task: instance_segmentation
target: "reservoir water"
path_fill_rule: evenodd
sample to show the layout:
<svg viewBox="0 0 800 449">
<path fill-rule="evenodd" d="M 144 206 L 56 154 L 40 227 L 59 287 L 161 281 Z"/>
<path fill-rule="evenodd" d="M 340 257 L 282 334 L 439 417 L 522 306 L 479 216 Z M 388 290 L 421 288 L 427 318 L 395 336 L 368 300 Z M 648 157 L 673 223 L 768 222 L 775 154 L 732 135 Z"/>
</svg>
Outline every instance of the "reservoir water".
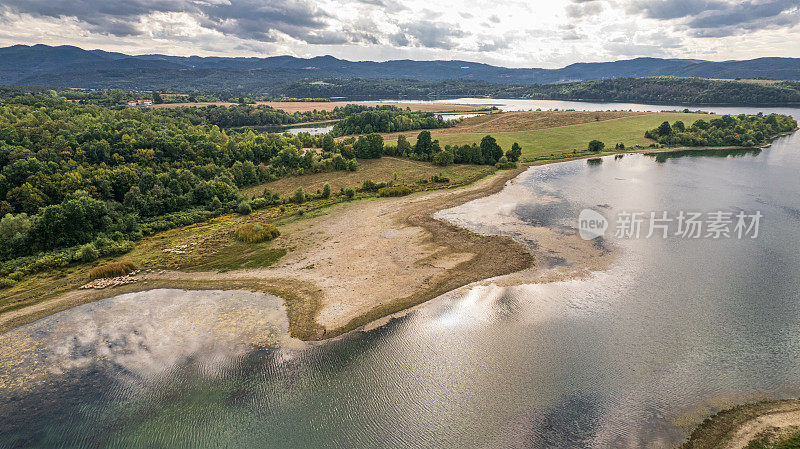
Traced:
<svg viewBox="0 0 800 449">
<path fill-rule="evenodd" d="M 487 285 L 443 296 L 379 328 L 311 346 L 290 338 L 279 298 L 248 292 L 190 292 L 162 290 L 119 296 L 66 311 L 0 336 L 0 447 L 340 447 L 446 447 L 674 447 L 709 413 L 743 401 L 800 396 L 800 133 L 776 140 L 770 149 L 736 152 L 689 152 L 602 158 L 601 163 L 574 161 L 532 168 L 501 192 L 440 214 L 475 231 L 510 234 L 526 242 L 526 227 L 547 226 L 574 233 L 581 210 L 593 209 L 613 222 L 600 243 L 617 250 L 613 266 L 586 279 L 508 287 Z M 678 214 L 682 211 L 761 213 L 757 238 L 615 237 L 613 219 L 626 212 Z"/>
</svg>

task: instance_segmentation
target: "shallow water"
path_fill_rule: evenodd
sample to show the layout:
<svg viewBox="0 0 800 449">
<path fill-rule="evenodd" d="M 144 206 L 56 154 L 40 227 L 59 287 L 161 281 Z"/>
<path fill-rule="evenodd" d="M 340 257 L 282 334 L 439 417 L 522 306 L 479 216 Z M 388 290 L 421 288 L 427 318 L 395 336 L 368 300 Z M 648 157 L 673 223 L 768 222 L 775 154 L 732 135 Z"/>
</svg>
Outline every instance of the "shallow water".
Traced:
<svg viewBox="0 0 800 449">
<path fill-rule="evenodd" d="M 119 296 L 66 311 L 0 336 L 0 447 L 439 447 L 671 447 L 710 412 L 744 400 L 800 396 L 800 134 L 794 134 L 761 151 L 633 155 L 603 158 L 600 165 L 577 161 L 532 168 L 502 192 L 441 214 L 474 230 L 509 233 L 525 241 L 525 225 L 558 227 L 573 233 L 579 211 L 591 207 L 610 219 L 621 211 L 760 211 L 763 215 L 757 239 L 616 239 L 611 227 L 604 240 L 620 254 L 611 269 L 582 280 L 504 288 L 490 285 L 443 297 L 370 332 L 354 332 L 328 343 L 307 345 L 286 336 L 287 323 L 278 297 L 245 292 L 190 292 L 163 290 Z"/>
</svg>

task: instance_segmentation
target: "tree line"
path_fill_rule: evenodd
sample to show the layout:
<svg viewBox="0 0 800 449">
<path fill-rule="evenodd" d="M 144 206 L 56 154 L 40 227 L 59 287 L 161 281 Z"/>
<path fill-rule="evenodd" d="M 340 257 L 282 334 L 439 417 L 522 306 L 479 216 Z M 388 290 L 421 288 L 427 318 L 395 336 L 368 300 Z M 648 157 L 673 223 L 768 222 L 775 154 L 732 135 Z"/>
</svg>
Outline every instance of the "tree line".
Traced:
<svg viewBox="0 0 800 449">
<path fill-rule="evenodd" d="M 735 116 L 727 115 L 709 120 L 700 119 L 689 125 L 681 121 L 677 121 L 671 124 L 665 120 L 658 128 L 646 131 L 645 137 L 655 140 L 663 145 L 702 146 L 743 146 L 750 147 L 763 144 L 781 133 L 792 131 L 797 128 L 797 121 L 786 115 L 773 114 L 765 115 L 760 113 L 756 115 L 747 115 L 743 114 Z"/>
<path fill-rule="evenodd" d="M 161 230 L 205 220 L 210 217 L 235 210 L 242 201 L 240 187 L 271 181 L 287 175 L 340 170 L 355 170 L 357 165 L 352 148 L 324 136 L 289 136 L 248 131 L 229 133 L 214 125 L 193 123 L 186 117 L 175 117 L 135 108 L 116 110 L 41 96 L 27 96 L 0 101 L 0 263 L 0 277 L 23 268 L 29 271 L 70 263 L 71 259 L 129 250 L 131 241 Z M 322 152 L 303 151 L 305 144 L 323 147 Z M 275 202 L 283 199 L 272 197 L 268 201 Z"/>
</svg>

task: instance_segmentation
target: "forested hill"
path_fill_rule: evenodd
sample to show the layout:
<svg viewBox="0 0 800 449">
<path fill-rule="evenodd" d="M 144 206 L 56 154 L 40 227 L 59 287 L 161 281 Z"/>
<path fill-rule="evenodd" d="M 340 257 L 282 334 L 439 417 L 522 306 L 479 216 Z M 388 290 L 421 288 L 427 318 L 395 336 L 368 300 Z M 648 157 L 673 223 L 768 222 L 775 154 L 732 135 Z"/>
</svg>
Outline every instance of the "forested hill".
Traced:
<svg viewBox="0 0 800 449">
<path fill-rule="evenodd" d="M 558 69 L 526 68 L 508 68 L 467 61 L 425 61 L 397 60 L 382 62 L 341 60 L 329 55 L 305 59 L 286 56 L 259 58 L 225 57 L 180 57 L 164 55 L 129 55 L 94 50 L 90 51 L 71 46 L 17 45 L 0 49 L 0 84 L 7 84 L 100 88 L 158 89 L 188 89 L 224 91 L 242 91 L 266 93 L 287 82 L 304 79 L 353 78 L 447 80 L 468 80 L 504 84 L 549 84 L 608 78 L 662 76 L 690 76 L 714 78 L 771 78 L 787 80 L 800 80 L 800 58 L 763 58 L 745 61 L 714 62 L 685 59 L 640 58 L 602 63 L 577 63 Z"/>
<path fill-rule="evenodd" d="M 800 82 L 787 81 L 762 84 L 757 82 L 712 80 L 700 78 L 650 77 L 646 78 L 624 78 L 586 81 L 551 85 L 506 85 L 464 81 L 380 80 L 371 79 L 329 80 L 322 82 L 298 81 L 287 84 L 282 90 L 283 94 L 293 97 L 318 97 L 341 96 L 352 98 L 399 98 L 476 97 L 599 101 L 689 105 L 713 104 L 762 105 L 785 105 L 800 104 Z"/>
</svg>

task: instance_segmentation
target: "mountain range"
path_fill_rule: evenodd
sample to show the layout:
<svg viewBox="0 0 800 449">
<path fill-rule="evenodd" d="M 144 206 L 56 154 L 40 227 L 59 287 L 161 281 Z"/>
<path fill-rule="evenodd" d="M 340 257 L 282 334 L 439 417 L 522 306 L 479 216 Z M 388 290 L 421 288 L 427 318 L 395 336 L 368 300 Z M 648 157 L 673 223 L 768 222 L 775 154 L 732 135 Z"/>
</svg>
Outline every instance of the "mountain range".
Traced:
<svg viewBox="0 0 800 449">
<path fill-rule="evenodd" d="M 31 46 L 21 45 L 0 48 L 0 84 L 94 88 L 160 89 L 238 91 L 256 89 L 266 93 L 276 86 L 299 79 L 335 79 L 362 78 L 478 81 L 501 84 L 553 84 L 587 80 L 657 76 L 721 78 L 770 78 L 786 80 L 800 80 L 800 58 L 761 58 L 749 60 L 716 62 L 691 59 L 640 58 L 610 62 L 573 64 L 557 69 L 529 68 L 509 68 L 474 62 L 438 60 L 427 61 L 393 60 L 383 62 L 342 60 L 331 56 L 304 58 L 278 56 L 261 58 L 229 57 L 182 57 L 156 54 L 134 55 L 98 50 L 86 50 L 72 46 L 49 46 L 40 44 Z"/>
</svg>

